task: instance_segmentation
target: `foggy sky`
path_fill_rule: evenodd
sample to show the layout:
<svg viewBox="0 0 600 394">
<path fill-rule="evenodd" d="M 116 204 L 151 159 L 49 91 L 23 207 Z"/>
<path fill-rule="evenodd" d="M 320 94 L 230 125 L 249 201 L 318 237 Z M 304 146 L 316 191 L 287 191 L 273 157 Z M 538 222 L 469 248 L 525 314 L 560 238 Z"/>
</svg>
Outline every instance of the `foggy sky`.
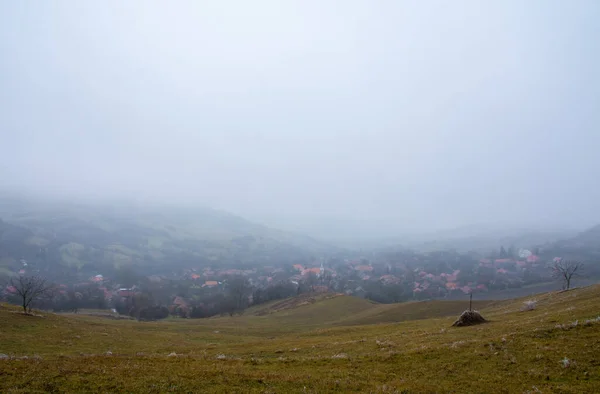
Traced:
<svg viewBox="0 0 600 394">
<path fill-rule="evenodd" d="M 600 221 L 598 209 L 600 157 L 600 1 L 552 1 L 195 1 L 157 2 L 147 1 L 47 2 L 3 1 L 0 7 L 0 189 L 75 198 L 114 198 L 212 206 L 269 224 L 319 234 L 360 229 L 363 234 L 446 228 L 476 223 L 551 224 L 590 225 Z"/>
</svg>

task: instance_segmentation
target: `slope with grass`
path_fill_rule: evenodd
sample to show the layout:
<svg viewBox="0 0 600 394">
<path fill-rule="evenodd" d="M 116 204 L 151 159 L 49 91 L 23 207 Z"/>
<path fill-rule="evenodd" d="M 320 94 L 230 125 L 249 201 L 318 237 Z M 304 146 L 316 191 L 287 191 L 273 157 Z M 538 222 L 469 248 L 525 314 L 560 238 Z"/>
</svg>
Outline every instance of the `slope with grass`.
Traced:
<svg viewBox="0 0 600 394">
<path fill-rule="evenodd" d="M 65 203 L 21 199 L 12 200 L 0 195 L 0 245 L 7 244 L 0 251 L 0 268 L 19 268 L 18 260 L 23 258 L 50 272 L 67 267 L 106 273 L 116 266 L 136 266 L 146 271 L 166 271 L 193 266 L 214 264 L 217 260 L 220 266 L 229 265 L 246 265 L 250 266 L 288 262 L 338 250 L 307 236 L 273 229 L 228 213 L 207 208 L 130 205 L 69 204 Z"/>
<path fill-rule="evenodd" d="M 377 305 L 346 297 L 328 298 L 263 315 L 251 314 L 239 317 L 192 320 L 171 320 L 147 323 L 90 316 L 62 316 L 42 313 L 44 317 L 20 315 L 11 305 L 0 307 L 0 351 L 11 358 L 0 361 L 0 392 L 313 392 L 523 392 L 564 393 L 598 392 L 600 387 L 600 285 L 564 292 L 537 295 L 535 310 L 521 312 L 524 298 L 480 305 L 482 314 L 491 322 L 479 326 L 456 328 L 450 327 L 462 305 L 444 302 Z"/>
<path fill-rule="evenodd" d="M 361 298 L 329 293 L 327 294 L 307 294 L 280 301 L 273 302 L 250 309 L 247 314 L 259 316 L 270 315 L 270 319 L 297 325 L 298 324 L 320 326 L 326 325 L 347 326 L 398 322 L 408 320 L 415 320 L 458 315 L 463 311 L 466 305 L 464 301 L 430 301 L 410 302 L 391 304 L 380 304 Z M 493 304 L 493 301 L 475 301 L 473 305 L 478 308 Z"/>
</svg>

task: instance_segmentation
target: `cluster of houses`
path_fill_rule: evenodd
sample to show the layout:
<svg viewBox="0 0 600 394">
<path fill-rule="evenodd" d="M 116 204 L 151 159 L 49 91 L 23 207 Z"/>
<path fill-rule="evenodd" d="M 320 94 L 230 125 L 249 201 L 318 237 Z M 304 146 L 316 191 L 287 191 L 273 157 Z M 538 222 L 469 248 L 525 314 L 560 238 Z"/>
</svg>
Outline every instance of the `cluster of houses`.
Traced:
<svg viewBox="0 0 600 394">
<path fill-rule="evenodd" d="M 463 272 L 459 269 L 437 275 L 420 270 L 415 281 L 413 290 L 415 294 L 425 294 L 435 297 L 457 293 L 462 293 L 466 294 L 482 292 L 486 292 L 492 289 L 501 289 L 509 287 L 519 287 L 523 285 L 527 273 L 531 276 L 536 275 L 540 280 L 549 279 L 550 273 L 546 264 L 542 262 L 538 255 L 529 254 L 524 258 L 509 258 L 491 259 L 485 258 L 478 261 L 477 265 L 467 272 Z"/>
<path fill-rule="evenodd" d="M 519 251 L 518 257 L 506 257 L 494 259 L 483 258 L 467 269 L 448 269 L 444 272 L 425 266 L 415 268 L 415 263 L 408 264 L 399 262 L 356 260 L 339 260 L 333 263 L 322 260 L 314 261 L 309 264 L 295 264 L 288 266 L 270 266 L 239 269 L 232 268 L 220 269 L 214 267 L 192 268 L 166 276 L 152 275 L 145 278 L 150 282 L 160 287 L 162 282 L 185 281 L 186 285 L 198 289 L 215 292 L 223 291 L 228 278 L 241 276 L 246 278 L 249 284 L 254 288 L 265 288 L 280 283 L 290 283 L 295 286 L 310 282 L 312 291 L 323 292 L 331 291 L 344 292 L 351 295 L 364 295 L 364 288 L 369 284 L 410 287 L 415 299 L 434 298 L 463 293 L 467 294 L 523 285 L 525 275 L 537 275 L 541 278 L 548 275 L 547 264 L 536 255 L 528 251 Z M 93 286 L 101 292 L 108 303 L 133 297 L 139 291 L 139 287 L 123 287 L 101 274 L 96 274 L 79 283 L 67 285 L 59 284 L 57 288 L 58 294 L 65 295 L 70 291 L 86 287 Z M 183 297 L 172 294 L 172 307 L 187 307 L 188 301 Z M 1 291 L 5 296 L 17 293 L 15 287 L 8 285 Z M 23 265 L 22 274 L 26 273 L 27 266 Z"/>
</svg>

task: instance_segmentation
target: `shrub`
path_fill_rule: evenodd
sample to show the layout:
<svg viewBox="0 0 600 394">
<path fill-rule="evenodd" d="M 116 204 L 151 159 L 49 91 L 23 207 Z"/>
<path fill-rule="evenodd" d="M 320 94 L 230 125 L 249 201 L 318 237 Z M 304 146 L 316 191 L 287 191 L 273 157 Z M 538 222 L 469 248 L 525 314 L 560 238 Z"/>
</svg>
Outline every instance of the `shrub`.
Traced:
<svg viewBox="0 0 600 394">
<path fill-rule="evenodd" d="M 139 310 L 139 320 L 156 320 L 163 319 L 169 316 L 169 311 L 167 307 L 161 306 L 153 306 L 149 307 L 143 308 Z"/>
</svg>

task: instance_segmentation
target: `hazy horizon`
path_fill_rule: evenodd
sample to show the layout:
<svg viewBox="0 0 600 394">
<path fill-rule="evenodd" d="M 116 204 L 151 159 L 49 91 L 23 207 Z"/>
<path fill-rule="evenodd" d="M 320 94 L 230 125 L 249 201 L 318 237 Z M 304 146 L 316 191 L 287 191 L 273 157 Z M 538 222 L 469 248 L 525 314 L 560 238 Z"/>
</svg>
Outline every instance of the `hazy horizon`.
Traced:
<svg viewBox="0 0 600 394">
<path fill-rule="evenodd" d="M 596 152 L 600 142 L 600 78 L 596 70 L 600 69 L 600 2 L 584 0 L 575 2 L 548 1 L 458 2 L 277 2 L 273 1 L 204 3 L 185 1 L 167 5 L 153 1 L 85 3 L 48 3 L 4 2 L 0 9 L 0 189 L 31 195 L 101 201 L 136 201 L 205 206 L 226 211 L 260 223 L 313 235 L 382 236 L 435 231 L 478 224 L 539 228 L 585 228 L 600 222 L 600 189 L 594 182 L 600 159 Z"/>
</svg>

